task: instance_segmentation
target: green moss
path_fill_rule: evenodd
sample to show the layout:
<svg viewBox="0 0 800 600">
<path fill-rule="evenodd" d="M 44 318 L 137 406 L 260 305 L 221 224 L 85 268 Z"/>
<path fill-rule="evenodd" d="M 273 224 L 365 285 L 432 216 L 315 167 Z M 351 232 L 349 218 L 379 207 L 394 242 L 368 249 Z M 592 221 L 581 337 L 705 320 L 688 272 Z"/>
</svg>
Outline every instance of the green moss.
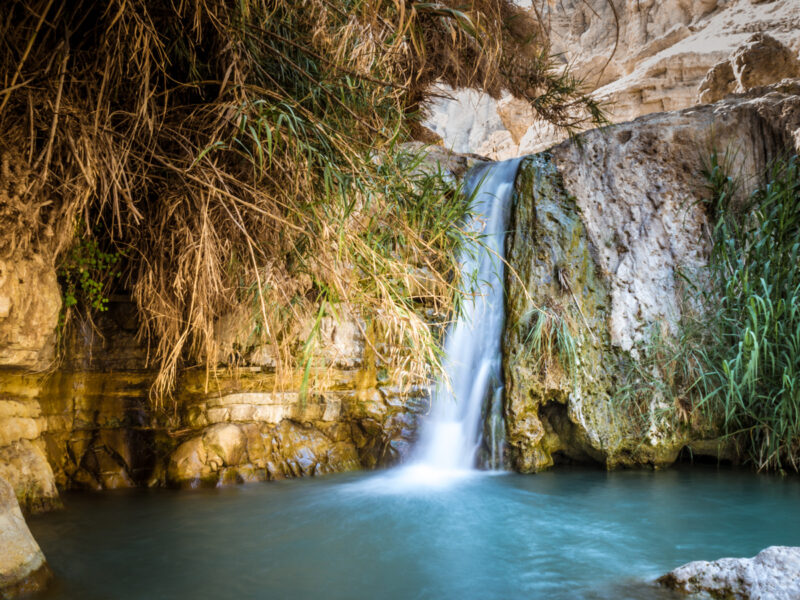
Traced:
<svg viewBox="0 0 800 600">
<path fill-rule="evenodd" d="M 512 463 L 520 471 L 537 471 L 551 465 L 556 451 L 574 459 L 602 462 L 607 466 L 669 463 L 680 446 L 679 432 L 666 431 L 666 445 L 651 444 L 645 427 L 615 401 L 621 379 L 621 365 L 632 356 L 612 345 L 608 322 L 611 302 L 608 285 L 596 263 L 578 205 L 566 191 L 558 171 L 548 155 L 542 154 L 524 160 L 517 178 L 512 222 L 507 241 L 507 258 L 512 268 L 507 277 L 507 325 L 504 343 L 507 431 Z"/>
</svg>

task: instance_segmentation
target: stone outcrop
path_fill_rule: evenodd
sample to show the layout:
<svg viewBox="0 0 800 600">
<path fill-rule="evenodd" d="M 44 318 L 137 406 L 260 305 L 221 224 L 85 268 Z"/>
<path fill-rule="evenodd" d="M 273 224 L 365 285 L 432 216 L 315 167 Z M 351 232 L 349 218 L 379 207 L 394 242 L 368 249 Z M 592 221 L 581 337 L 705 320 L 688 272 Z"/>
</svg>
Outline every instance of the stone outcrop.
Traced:
<svg viewBox="0 0 800 600">
<path fill-rule="evenodd" d="M 376 359 L 361 324 L 342 314 L 322 318 L 308 394 L 302 393 L 302 373 L 290 374 L 292 379 L 279 384 L 270 347 L 251 347 L 235 336 L 221 336 L 220 356 L 238 361 L 238 369 L 223 368 L 209 378 L 204 369 L 183 372 L 174 400 L 174 407 L 162 412 L 151 410 L 148 394 L 154 373 L 146 368 L 144 350 L 136 341 L 134 311 L 128 299 L 117 298 L 96 320 L 96 328 L 79 328 L 67 339 L 68 353 L 58 370 L 47 375 L 7 369 L 0 377 L 0 476 L 9 480 L 25 512 L 36 512 L 59 506 L 58 489 L 111 489 L 149 485 L 220 485 L 384 466 L 403 459 L 415 438 L 419 415 L 427 410 L 427 388 L 401 389 Z M 466 169 L 468 160 L 447 156 L 455 169 Z M 242 330 L 233 319 L 226 325 L 234 332 Z"/>
<path fill-rule="evenodd" d="M 163 466 L 158 465 L 151 479 L 151 484 L 163 483 L 189 487 L 251 481 L 261 481 L 385 466 L 401 460 L 408 452 L 415 437 L 420 414 L 427 409 L 427 389 L 400 390 L 380 383 L 363 370 L 337 372 L 332 388 L 304 396 L 299 392 L 269 392 L 257 389 L 265 386 L 257 374 L 240 376 L 238 380 L 224 383 L 231 392 L 210 397 L 186 386 L 180 409 L 180 421 L 185 428 L 178 439 L 179 444 L 169 455 Z"/>
<path fill-rule="evenodd" d="M 800 150 L 800 82 L 795 81 L 675 113 L 662 113 L 583 134 L 577 142 L 565 142 L 548 153 L 525 160 L 516 184 L 516 201 L 507 247 L 508 261 L 517 273 L 507 276 L 508 315 L 505 345 L 506 415 L 511 460 L 520 471 L 537 471 L 559 459 L 600 462 L 608 466 L 644 464 L 670 465 L 685 444 L 699 453 L 719 453 L 723 447 L 705 439 L 714 435 L 708 424 L 675 421 L 676 407 L 653 386 L 631 407 L 629 419 L 620 391 L 638 380 L 626 366 L 643 358 L 653 335 L 668 336 L 675 332 L 683 310 L 698 310 L 683 293 L 680 274 L 697 273 L 705 264 L 709 248 L 702 199 L 706 196 L 702 168 L 713 147 L 728 155 L 745 186 L 755 186 L 769 161 L 790 149 Z"/>
<path fill-rule="evenodd" d="M 39 591 L 45 587 L 51 575 L 42 552 L 28 529 L 12 488 L 4 479 L 0 476 L 0 598 L 9 599 Z"/>
<path fill-rule="evenodd" d="M 726 60 L 716 64 L 707 74 L 699 86 L 699 103 L 710 103 L 719 100 L 732 93 L 742 93 L 756 87 L 772 84 L 788 78 L 800 77 L 800 61 L 796 52 L 769 35 L 760 33 L 754 35 L 741 46 Z"/>
<path fill-rule="evenodd" d="M 772 546 L 762 551 L 754 558 L 724 558 L 712 562 L 702 561 L 692 562 L 682 566 L 659 578 L 658 583 L 668 588 L 687 594 L 704 594 L 708 597 L 720 600 L 793 600 L 800 597 L 800 547 Z"/>
</svg>

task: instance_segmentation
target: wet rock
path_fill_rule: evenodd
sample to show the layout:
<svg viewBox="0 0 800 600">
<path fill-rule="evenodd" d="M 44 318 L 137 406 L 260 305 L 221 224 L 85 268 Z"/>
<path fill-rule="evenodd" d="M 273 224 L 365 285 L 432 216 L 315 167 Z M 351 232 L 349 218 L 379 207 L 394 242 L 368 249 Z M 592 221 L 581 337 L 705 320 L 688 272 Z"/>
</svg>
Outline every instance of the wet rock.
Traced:
<svg viewBox="0 0 800 600">
<path fill-rule="evenodd" d="M 772 546 L 762 551 L 754 558 L 724 558 L 712 562 L 702 561 L 691 562 L 676 569 L 658 579 L 658 583 L 668 588 L 687 594 L 697 594 L 704 593 L 712 598 L 722 600 L 795 600 L 800 597 L 800 547 Z"/>
<path fill-rule="evenodd" d="M 28 440 L 24 439 L 15 442 L 8 446 L 0 448 L 0 478 L 10 484 L 15 493 L 21 507 L 26 513 L 34 513 L 44 511 L 61 506 L 59 495 L 57 490 L 53 471 L 43 452 Z"/>
<path fill-rule="evenodd" d="M 332 427 L 330 436 L 314 426 L 283 420 L 276 427 L 265 424 L 219 424 L 209 427 L 202 433 L 182 443 L 169 457 L 166 478 L 168 484 L 185 487 L 212 486 L 289 477 L 298 477 L 353 470 L 362 467 L 358 452 L 350 437 L 342 439 L 341 428 Z"/>
<path fill-rule="evenodd" d="M 235 469 L 243 465 L 250 465 L 246 450 L 246 436 L 239 426 L 232 424 L 218 424 L 210 427 L 203 433 L 181 444 L 169 458 L 167 472 L 168 481 L 175 485 L 194 487 L 201 485 L 215 485 L 222 483 L 237 482 Z"/>
<path fill-rule="evenodd" d="M 51 576 L 44 557 L 38 545 L 32 536 L 26 524 L 12 488 L 4 479 L 0 478 L 0 598 L 14 598 L 44 589 Z"/>
</svg>

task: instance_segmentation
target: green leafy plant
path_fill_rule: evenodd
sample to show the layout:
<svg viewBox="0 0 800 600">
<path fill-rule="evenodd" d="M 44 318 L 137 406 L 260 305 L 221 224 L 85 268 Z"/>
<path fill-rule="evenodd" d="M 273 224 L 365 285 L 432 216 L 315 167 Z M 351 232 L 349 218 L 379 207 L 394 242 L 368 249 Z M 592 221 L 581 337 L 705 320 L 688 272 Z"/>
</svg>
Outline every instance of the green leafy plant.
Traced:
<svg viewBox="0 0 800 600">
<path fill-rule="evenodd" d="M 796 471 L 800 465 L 800 162 L 795 158 L 775 162 L 769 171 L 766 185 L 744 201 L 737 201 L 731 179 L 711 170 L 712 209 L 716 216 L 710 269 L 718 288 L 706 296 L 707 305 L 712 308 L 709 323 L 710 340 L 701 350 L 704 369 L 699 383 L 702 391 L 699 406 L 713 416 L 722 417 L 726 434 L 744 439 L 754 462 L 761 468 L 782 468 L 788 465 Z"/>
<path fill-rule="evenodd" d="M 527 329 L 523 337 L 526 356 L 536 356 L 536 367 L 545 372 L 550 369 L 553 364 L 557 362 L 564 373 L 574 376 L 577 372 L 578 364 L 578 340 L 575 333 L 575 326 L 570 316 L 548 307 L 535 307 L 523 316 L 518 326 Z"/>
<path fill-rule="evenodd" d="M 108 289 L 113 279 L 120 276 L 120 265 L 121 255 L 115 251 L 106 252 L 100 248 L 96 239 L 89 237 L 79 237 L 73 245 L 65 254 L 57 271 L 63 294 L 63 311 L 68 311 L 76 307 L 91 311 L 106 311 L 108 307 Z"/>
</svg>

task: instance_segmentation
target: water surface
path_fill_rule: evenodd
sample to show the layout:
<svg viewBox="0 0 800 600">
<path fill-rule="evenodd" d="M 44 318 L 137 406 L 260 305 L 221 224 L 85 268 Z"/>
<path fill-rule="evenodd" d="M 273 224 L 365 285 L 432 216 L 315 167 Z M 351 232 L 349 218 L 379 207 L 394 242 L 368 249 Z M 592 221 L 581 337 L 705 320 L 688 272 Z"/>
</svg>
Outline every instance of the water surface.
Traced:
<svg viewBox="0 0 800 600">
<path fill-rule="evenodd" d="M 686 561 L 727 556 L 750 556 L 769 545 L 800 545 L 800 480 L 696 467 L 663 472 L 560 470 L 532 476 L 475 474 L 440 485 L 408 490 L 395 472 L 334 476 L 192 492 L 162 490 L 66 495 L 66 510 L 30 519 L 30 525 L 58 578 L 47 598 L 76 600 L 239 599 L 479 599 L 510 598 L 636 600 L 671 597 L 643 583 Z"/>
</svg>

